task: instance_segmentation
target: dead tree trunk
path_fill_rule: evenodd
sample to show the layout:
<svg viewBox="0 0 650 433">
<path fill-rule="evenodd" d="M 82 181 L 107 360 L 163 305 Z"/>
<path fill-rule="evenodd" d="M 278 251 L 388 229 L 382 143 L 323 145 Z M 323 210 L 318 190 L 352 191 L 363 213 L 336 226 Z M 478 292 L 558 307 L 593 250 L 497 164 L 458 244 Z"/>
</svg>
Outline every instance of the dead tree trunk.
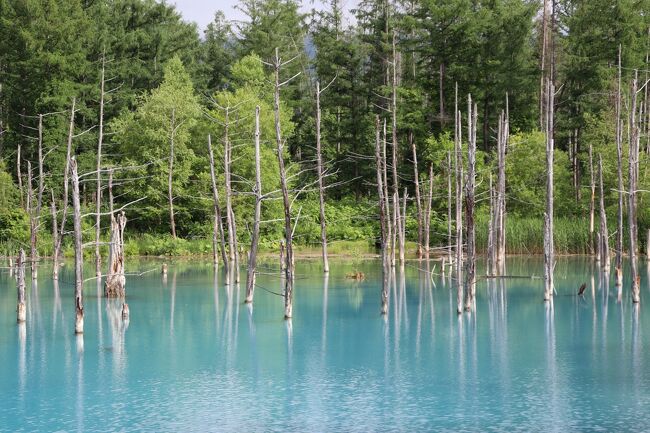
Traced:
<svg viewBox="0 0 650 433">
<path fill-rule="evenodd" d="M 624 191 L 622 165 L 622 136 L 623 132 L 621 107 L 622 103 L 621 72 L 621 47 L 619 44 L 618 63 L 618 77 L 616 101 L 615 105 L 616 119 L 616 135 L 617 157 L 618 193 L 618 202 L 617 225 L 616 240 L 615 263 L 615 283 L 616 287 L 622 287 L 622 260 L 623 238 L 623 208 L 624 204 L 623 197 Z"/>
<path fill-rule="evenodd" d="M 262 196 L 261 172 L 260 151 L 260 107 L 257 105 L 255 113 L 255 185 L 254 189 L 255 199 L 255 211 L 253 227 L 253 231 L 251 237 L 251 245 L 249 255 L 247 275 L 247 287 L 245 303 L 252 303 L 254 294 L 256 264 L 260 227 Z"/>
<path fill-rule="evenodd" d="M 452 161 L 451 152 L 447 151 L 447 186 L 448 190 L 447 203 L 447 249 L 448 261 L 451 267 L 453 259 L 453 247 L 452 222 L 452 193 L 453 189 L 452 182 Z M 455 162 L 455 156 L 454 159 Z"/>
<path fill-rule="evenodd" d="M 25 252 L 21 247 L 17 262 L 17 322 L 21 323 L 26 321 L 26 308 L 25 285 Z"/>
<path fill-rule="evenodd" d="M 58 281 L 59 256 L 56 249 L 59 241 L 58 238 L 58 219 L 56 206 L 53 189 L 52 191 L 51 211 L 52 219 L 52 229 L 53 251 L 53 279 Z"/>
<path fill-rule="evenodd" d="M 55 247 L 53 252 L 55 265 L 53 269 L 53 279 L 58 280 L 58 261 L 61 255 L 61 250 L 63 239 L 65 232 L 65 226 L 67 217 L 69 194 L 68 190 L 69 188 L 70 162 L 72 155 L 72 144 L 74 128 L 75 104 L 76 100 L 73 97 L 72 103 L 67 141 L 66 158 L 66 163 L 63 176 L 63 194 L 62 217 L 58 236 L 56 236 Z"/>
<path fill-rule="evenodd" d="M 228 262 L 226 254 L 226 247 L 225 236 L 222 221 L 221 209 L 219 205 L 219 197 L 216 179 L 214 156 L 211 141 L 211 136 L 208 134 L 208 147 L 210 163 L 210 170 L 213 198 L 213 235 L 212 239 L 213 249 L 213 264 L 218 267 L 218 239 L 220 243 L 222 260 L 225 266 L 224 267 L 226 274 L 226 281 L 229 282 L 228 266 Z"/>
<path fill-rule="evenodd" d="M 320 219 L 321 231 L 322 256 L 323 264 L 323 273 L 329 273 L 329 267 L 327 251 L 327 237 L 325 213 L 325 208 L 323 178 L 323 168 L 321 142 L 321 119 L 320 96 L 321 91 L 319 81 L 316 84 L 316 141 L 317 163 L 317 170 L 319 190 Z"/>
<path fill-rule="evenodd" d="M 467 291 L 465 309 L 469 312 L 473 307 L 475 298 L 476 286 L 476 260 L 475 237 L 474 205 L 475 197 L 476 140 L 477 108 L 476 103 L 472 104 L 471 95 L 468 98 L 468 169 L 465 202 L 465 211 L 467 231 L 467 244 L 466 279 Z"/>
<path fill-rule="evenodd" d="M 375 155 L 377 182 L 379 205 L 379 214 L 381 233 L 381 243 L 382 271 L 383 281 L 381 293 L 381 306 L 380 311 L 382 315 L 388 314 L 388 286 L 387 284 L 389 264 L 389 260 L 387 248 L 388 242 L 388 227 L 389 222 L 386 213 L 385 195 L 383 173 L 383 165 L 381 151 L 381 142 L 380 123 L 379 116 L 376 116 L 375 125 L 376 130 L 375 143 Z"/>
<path fill-rule="evenodd" d="M 392 55 L 393 59 L 392 82 L 391 114 L 392 122 L 392 144 L 393 182 L 394 208 L 396 223 L 394 228 L 397 232 L 400 248 L 399 254 L 400 264 L 404 264 L 405 256 L 405 252 L 403 248 L 404 244 L 404 234 L 402 226 L 404 223 L 400 214 L 399 197 L 398 170 L 397 171 L 398 159 L 397 120 L 397 66 L 396 36 L 393 32 L 392 45 Z"/>
<path fill-rule="evenodd" d="M 21 146 L 19 142 L 17 148 L 16 165 L 16 172 L 17 176 L 18 186 L 20 197 L 21 208 L 25 208 L 25 203 L 23 193 L 22 177 L 21 168 Z"/>
<path fill-rule="evenodd" d="M 227 106 L 225 109 L 224 136 L 224 172 L 225 184 L 226 206 L 226 217 L 228 229 L 229 257 L 233 268 L 235 284 L 239 282 L 239 263 L 238 256 L 236 223 L 232 205 L 232 188 L 231 173 L 232 153 L 231 144 L 229 138 L 229 109 Z"/>
<path fill-rule="evenodd" d="M 596 254 L 596 260 L 600 260 L 600 250 L 595 247 L 594 237 L 595 225 L 595 192 L 596 190 L 594 174 L 593 157 L 593 153 L 592 144 L 590 143 L 588 148 L 588 152 L 590 173 L 590 210 L 589 229 L 589 233 L 590 253 Z"/>
<path fill-rule="evenodd" d="M 390 264 L 393 268 L 395 264 L 396 238 L 396 234 L 393 226 L 394 222 L 391 216 L 390 199 L 387 174 L 388 170 L 387 165 L 387 131 L 386 122 L 384 119 L 383 128 L 383 147 L 382 151 L 383 179 L 385 206 L 385 212 L 387 231 L 387 246 L 390 242 Z"/>
<path fill-rule="evenodd" d="M 414 174 L 415 197 L 416 201 L 417 211 L 418 226 L 417 255 L 418 259 L 422 259 L 423 247 L 422 249 L 423 237 L 423 216 L 421 199 L 418 166 L 416 145 L 414 140 L 412 131 L 409 131 L 409 139 L 411 146 L 413 156 Z"/>
<path fill-rule="evenodd" d="M 127 220 L 123 211 L 116 217 L 111 212 L 111 231 L 110 235 L 111 239 L 109 249 L 109 265 L 105 285 L 105 296 L 111 298 L 116 297 L 125 298 L 125 285 L 124 254 L 124 231 Z"/>
<path fill-rule="evenodd" d="M 95 218 L 95 254 L 96 276 L 101 278 L 101 265 L 100 242 L 101 216 L 101 170 L 104 118 L 105 77 L 105 55 L 102 55 L 100 82 L 100 94 L 99 117 L 98 135 L 96 172 L 96 186 L 95 209 L 96 213 Z"/>
<path fill-rule="evenodd" d="M 458 86 L 456 83 L 455 94 L 455 122 L 454 145 L 455 161 L 454 166 L 456 181 L 456 186 L 455 191 L 456 195 L 455 218 L 456 231 L 455 242 L 455 260 L 457 292 L 457 313 L 461 314 L 463 310 L 463 234 L 462 211 L 463 183 L 462 139 L 461 136 L 462 129 L 461 122 L 461 114 L 458 108 Z"/>
<path fill-rule="evenodd" d="M 498 166 L 497 173 L 496 202 L 496 215 L 494 239 L 496 246 L 496 270 L 498 275 L 505 275 L 506 236 L 506 220 L 505 216 L 506 212 L 506 194 L 505 190 L 506 186 L 506 156 L 509 137 L 509 106 L 508 97 L 506 94 L 506 109 L 504 115 L 502 112 L 502 124 L 500 128 L 501 136 L 498 142 L 497 155 L 497 162 Z"/>
<path fill-rule="evenodd" d="M 604 272 L 609 274 L 610 266 L 609 240 L 604 194 L 602 167 L 602 158 L 599 154 L 598 172 L 599 178 L 599 191 L 600 195 L 599 206 L 600 231 L 598 239 L 599 239 L 599 255 L 601 259 L 601 265 Z"/>
<path fill-rule="evenodd" d="M 555 88 L 550 78 L 547 82 L 547 100 L 546 137 L 546 152 L 547 174 L 546 197 L 546 210 L 544 216 L 544 274 L 545 280 L 544 301 L 551 301 L 554 293 L 554 288 L 553 273 L 554 267 L 553 212 L 553 200 L 554 190 L 553 186 L 554 150 L 554 128 L 553 124 L 554 120 L 554 98 Z"/>
<path fill-rule="evenodd" d="M 289 320 L 292 316 L 292 300 L 294 279 L 293 264 L 292 226 L 291 219 L 291 204 L 289 198 L 289 193 L 287 184 L 283 153 L 284 145 L 281 132 L 280 113 L 280 69 L 282 65 L 279 55 L 279 50 L 276 46 L 275 52 L 274 67 L 274 77 L 275 81 L 274 96 L 274 111 L 277 154 L 282 195 L 284 210 L 284 218 L 286 246 L 285 269 L 285 286 L 284 290 L 285 310 L 284 317 Z"/>
<path fill-rule="evenodd" d="M 37 263 L 38 259 L 37 246 L 37 228 L 38 224 L 37 220 L 38 216 L 34 207 L 34 194 L 32 186 L 32 173 L 31 162 L 27 160 L 27 166 L 28 172 L 27 181 L 28 183 L 27 188 L 26 209 L 29 216 L 30 224 L 30 262 L 31 276 L 32 280 L 37 280 Z"/>
<path fill-rule="evenodd" d="M 493 187 L 492 174 L 490 171 L 489 176 L 489 184 L 488 191 L 489 211 L 488 230 L 487 243 L 487 258 L 486 262 L 487 272 L 490 275 L 495 275 L 496 271 L 496 252 L 494 235 L 496 223 L 496 201 Z"/>
<path fill-rule="evenodd" d="M 175 109 L 172 109 L 171 116 L 170 141 L 170 151 L 168 171 L 168 198 L 170 221 L 170 225 L 172 237 L 175 239 L 177 238 L 176 231 L 174 214 L 173 199 L 173 187 L 172 183 L 173 179 L 174 155 L 174 142 L 176 129 L 175 120 Z"/>
<path fill-rule="evenodd" d="M 77 161 L 72 157 L 69 163 L 72 179 L 73 189 L 72 193 L 73 211 L 74 242 L 75 258 L 75 334 L 82 334 L 84 325 L 83 296 L 83 262 L 82 239 L 81 208 L 80 204 L 79 179 L 77 169 Z"/>
<path fill-rule="evenodd" d="M 427 199 L 425 213 L 424 241 L 425 254 L 427 262 L 430 258 L 430 232 L 431 210 L 432 205 L 433 175 L 433 164 L 429 163 L 429 181 L 427 195 Z M 449 231 L 448 235 L 450 236 L 450 224 L 448 227 Z M 451 201 L 449 199 L 449 204 Z"/>
<path fill-rule="evenodd" d="M 638 271 L 637 254 L 638 233 L 637 222 L 637 198 L 639 143 L 640 139 L 639 128 L 636 117 L 638 84 L 638 72 L 635 70 L 635 76 L 632 83 L 630 115 L 629 169 L 628 217 L 629 233 L 629 254 L 631 273 L 631 291 L 633 303 L 640 303 L 640 279 Z"/>
</svg>

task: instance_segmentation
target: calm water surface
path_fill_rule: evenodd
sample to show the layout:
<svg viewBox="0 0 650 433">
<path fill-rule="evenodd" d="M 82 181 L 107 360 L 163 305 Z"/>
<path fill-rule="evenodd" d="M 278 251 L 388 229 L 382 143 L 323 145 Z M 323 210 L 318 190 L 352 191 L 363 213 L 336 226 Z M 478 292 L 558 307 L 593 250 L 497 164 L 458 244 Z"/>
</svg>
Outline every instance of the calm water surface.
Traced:
<svg viewBox="0 0 650 433">
<path fill-rule="evenodd" d="M 57 286 L 49 279 L 50 269 L 42 268 L 38 285 L 27 284 L 27 325 L 15 324 L 16 284 L 5 269 L 0 275 L 0 431 L 360 431 L 635 431 L 650 430 L 650 353 L 647 349 L 650 330 L 650 303 L 645 262 L 642 266 L 642 305 L 636 310 L 630 302 L 627 282 L 620 303 L 613 285 L 601 282 L 595 267 L 585 258 L 562 258 L 556 268 L 557 295 L 552 311 L 543 304 L 541 279 L 480 280 L 475 314 L 456 315 L 450 281 L 436 274 L 430 280 L 417 262 L 411 262 L 392 279 L 389 317 L 379 316 L 381 275 L 379 261 L 333 262 L 330 278 L 324 279 L 318 262 L 298 262 L 293 321 L 283 321 L 283 299 L 272 293 L 282 290 L 277 265 L 262 265 L 253 309 L 243 304 L 245 286 L 228 288 L 208 264 L 180 262 L 171 264 L 167 281 L 161 279 L 158 262 L 130 263 L 129 272 L 156 268 L 156 272 L 127 278 L 127 293 L 131 316 L 127 327 L 121 322 L 119 305 L 103 299 L 95 281 L 85 285 L 85 335 L 74 336 L 73 269 L 65 269 Z M 542 261 L 537 258 L 513 258 L 508 260 L 509 275 L 542 275 Z M 346 272 L 362 270 L 367 278 L 360 282 L 345 279 Z M 573 296 L 582 282 L 588 283 L 585 298 Z"/>
</svg>

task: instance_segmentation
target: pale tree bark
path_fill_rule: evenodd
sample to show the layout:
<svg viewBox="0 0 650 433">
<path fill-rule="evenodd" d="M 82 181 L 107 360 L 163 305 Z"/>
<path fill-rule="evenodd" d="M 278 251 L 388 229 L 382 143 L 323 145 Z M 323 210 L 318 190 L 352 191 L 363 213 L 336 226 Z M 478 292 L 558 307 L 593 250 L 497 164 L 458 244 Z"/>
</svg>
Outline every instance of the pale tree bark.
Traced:
<svg viewBox="0 0 650 433">
<path fill-rule="evenodd" d="M 554 281 L 553 274 L 555 258 L 553 234 L 553 217 L 554 205 L 553 201 L 554 189 L 554 178 L 553 174 L 554 162 L 554 98 L 555 88 L 550 78 L 547 82 L 547 112 L 545 136 L 546 142 L 547 183 L 546 188 L 546 210 L 544 216 L 544 278 L 545 282 L 544 301 L 551 301 L 554 294 Z"/>
<path fill-rule="evenodd" d="M 285 286 L 284 291 L 285 311 L 284 316 L 286 320 L 292 318 L 292 302 L 294 279 L 294 270 L 291 213 L 291 205 L 289 197 L 283 153 L 284 145 L 281 132 L 280 109 L 280 70 L 282 63 L 279 54 L 279 50 L 276 46 L 275 52 L 274 67 L 274 78 L 275 82 L 274 95 L 274 110 L 276 141 L 280 180 L 284 210 L 284 217 L 286 248 L 285 265 Z"/>
<path fill-rule="evenodd" d="M 74 291 L 75 295 L 75 334 L 83 334 L 84 322 L 83 295 L 83 261 L 82 238 L 81 209 L 79 187 L 79 178 L 77 168 L 77 163 L 75 159 L 71 157 L 69 164 L 72 180 L 73 189 L 72 194 L 73 216 L 74 238 L 75 268 L 75 287 Z"/>
<path fill-rule="evenodd" d="M 216 179 L 214 155 L 211 143 L 211 136 L 208 134 L 208 147 L 210 163 L 210 170 L 213 199 L 213 235 L 212 239 L 213 247 L 213 263 L 216 267 L 218 264 L 218 249 L 217 239 L 219 239 L 221 250 L 222 261 L 223 261 L 226 274 L 226 281 L 230 280 L 229 279 L 228 262 L 226 254 L 226 247 L 225 236 L 222 221 L 221 209 L 219 205 L 219 197 Z"/>
<path fill-rule="evenodd" d="M 417 210 L 418 228 L 417 255 L 418 259 L 422 259 L 423 249 L 422 245 L 423 241 L 423 215 L 420 188 L 416 145 L 414 140 L 412 131 L 409 131 L 409 139 L 411 146 L 413 158 L 414 172 L 414 177 L 415 195 Z"/>
<path fill-rule="evenodd" d="M 55 252 L 58 244 L 58 222 L 57 211 L 53 189 L 51 192 L 52 197 L 51 204 L 52 228 L 53 252 L 53 279 L 56 280 L 58 279 L 59 255 Z"/>
<path fill-rule="evenodd" d="M 322 257 L 323 263 L 323 273 L 329 273 L 329 266 L 327 250 L 327 234 L 325 213 L 325 209 L 323 171 L 321 140 L 321 119 L 320 96 L 321 91 L 319 82 L 316 82 L 316 141 L 317 163 L 317 169 L 319 192 L 320 220 L 321 230 Z"/>
<path fill-rule="evenodd" d="M 112 212 L 111 215 L 111 225 L 109 253 L 109 265 L 105 285 L 105 296 L 111 298 L 116 297 L 125 298 L 125 285 L 126 281 L 125 277 L 124 256 L 124 231 L 127 220 L 123 211 L 116 217 Z"/>
<path fill-rule="evenodd" d="M 230 262 L 233 268 L 234 278 L 235 283 L 239 283 L 239 257 L 237 245 L 237 235 L 236 222 L 232 204 L 232 182 L 231 178 L 232 148 L 229 137 L 229 109 L 227 106 L 225 109 L 224 136 L 224 172 L 225 184 L 226 206 L 226 218 L 228 229 L 229 254 Z"/>
<path fill-rule="evenodd" d="M 392 59 L 393 63 L 392 76 L 391 121 L 392 119 L 392 142 L 393 186 L 394 201 L 395 225 L 394 229 L 397 231 L 398 242 L 400 247 L 399 252 L 399 256 L 400 264 L 404 264 L 405 258 L 404 243 L 404 235 L 403 226 L 404 222 L 400 211 L 399 200 L 398 165 L 398 150 L 397 127 L 397 85 L 398 87 L 397 77 L 398 61 L 396 47 L 396 36 L 393 31 L 392 46 Z"/>
<path fill-rule="evenodd" d="M 637 219 L 637 200 L 638 178 L 638 165 L 640 134 L 636 116 L 637 114 L 638 71 L 635 71 L 635 76 L 632 82 L 630 114 L 630 131 L 628 175 L 629 176 L 628 209 L 629 241 L 629 254 L 631 274 L 631 293 L 633 303 L 640 303 L 640 279 L 638 270 L 637 253 L 638 236 Z"/>
<path fill-rule="evenodd" d="M 74 128 L 75 104 L 76 100 L 73 97 L 70 113 L 69 129 L 68 131 L 66 155 L 66 163 L 63 175 L 63 193 L 62 216 L 58 236 L 56 236 L 53 254 L 54 258 L 53 279 L 58 280 L 58 265 L 61 254 L 61 250 L 63 239 L 65 232 L 65 226 L 67 217 L 69 194 L 70 161 L 72 156 L 72 144 Z"/>
<path fill-rule="evenodd" d="M 17 322 L 21 323 L 26 321 L 26 308 L 25 285 L 25 254 L 24 249 L 21 248 L 19 254 L 17 262 Z"/>
<path fill-rule="evenodd" d="M 390 243 L 390 263 L 391 267 L 395 267 L 396 241 L 396 233 L 394 229 L 394 222 L 391 216 L 391 212 L 390 203 L 391 197 L 389 193 L 388 178 L 387 155 L 387 129 L 386 122 L 384 119 L 383 126 L 383 146 L 382 151 L 383 181 L 385 204 L 385 210 L 387 229 L 387 244 Z"/>
<path fill-rule="evenodd" d="M 456 195 L 455 218 L 456 231 L 455 242 L 455 262 L 457 293 L 457 313 L 461 314 L 463 310 L 463 236 L 462 208 L 463 186 L 463 172 L 462 141 L 461 134 L 462 130 L 461 121 L 461 114 L 458 108 L 458 86 L 456 83 L 455 94 L 455 123 L 454 144 L 455 162 L 454 166 L 456 181 L 456 186 L 455 191 Z"/>
<path fill-rule="evenodd" d="M 433 193 L 432 195 L 433 185 L 433 164 L 429 163 L 429 181 L 427 193 L 427 199 L 425 211 L 424 243 L 425 255 L 427 262 L 430 258 L 430 227 L 431 215 L 432 201 Z M 451 231 L 447 234 L 450 236 Z M 449 230 L 451 226 L 448 226 Z"/>
<path fill-rule="evenodd" d="M 17 147 L 16 166 L 16 172 L 17 176 L 18 186 L 20 197 L 21 209 L 22 207 L 24 210 L 25 204 L 23 190 L 22 180 L 21 165 L 21 150 L 22 146 L 19 142 Z"/>
<path fill-rule="evenodd" d="M 624 192 L 622 162 L 622 136 L 623 132 L 622 117 L 622 86 L 621 47 L 619 44 L 618 61 L 618 68 L 617 91 L 615 106 L 616 124 L 617 167 L 618 185 L 618 202 L 617 225 L 616 239 L 615 258 L 615 283 L 616 287 L 622 287 L 622 261 L 623 239 L 623 209 L 624 203 L 623 196 Z"/>
<path fill-rule="evenodd" d="M 495 275 L 496 271 L 496 252 L 494 235 L 496 222 L 496 203 L 493 185 L 492 173 L 490 171 L 489 176 L 489 184 L 488 191 L 489 211 L 488 230 L 487 243 L 487 255 L 486 266 L 488 275 Z"/>
<path fill-rule="evenodd" d="M 176 239 L 177 237 L 176 232 L 174 212 L 173 201 L 173 187 L 172 183 L 173 179 L 174 155 L 174 142 L 176 129 L 175 120 L 175 109 L 172 109 L 171 115 L 170 142 L 170 150 L 168 172 L 168 199 L 170 222 L 171 233 L 173 238 Z"/>
<path fill-rule="evenodd" d="M 454 237 L 452 233 L 452 214 L 453 200 L 452 195 L 453 191 L 452 180 L 452 175 L 453 171 L 452 162 L 451 152 L 449 150 L 447 153 L 447 187 L 448 191 L 447 202 L 447 249 L 448 261 L 451 267 L 453 260 L 453 252 L 454 246 L 453 241 Z"/>
<path fill-rule="evenodd" d="M 255 145 L 255 184 L 254 188 L 255 200 L 255 212 L 253 226 L 253 230 L 251 236 L 251 245 L 249 255 L 247 275 L 247 288 L 246 292 L 245 303 L 253 303 L 257 254 L 259 238 L 261 214 L 262 194 L 260 150 L 260 108 L 258 105 L 255 110 L 255 131 L 254 135 Z"/>
<path fill-rule="evenodd" d="M 30 224 L 30 262 L 31 276 L 32 280 L 37 280 L 37 263 L 38 259 L 37 246 L 37 231 L 38 221 L 37 223 L 38 216 L 34 207 L 34 193 L 32 185 L 33 178 L 32 173 L 31 162 L 27 160 L 27 168 L 28 172 L 27 179 L 27 186 L 26 209 L 29 216 Z"/>
<path fill-rule="evenodd" d="M 548 13 L 548 0 L 543 0 L 542 17 L 542 33 L 540 67 L 540 82 L 539 105 L 539 115 L 540 129 L 545 130 L 546 121 L 545 117 L 546 111 L 545 104 L 547 96 L 545 91 L 546 89 L 546 59 L 548 39 L 547 17 Z"/>
<path fill-rule="evenodd" d="M 496 219 L 495 224 L 496 230 L 494 234 L 494 240 L 496 244 L 496 268 L 498 275 L 505 275 L 506 236 L 506 157 L 509 138 L 509 106 L 508 97 L 506 94 L 506 108 L 505 113 L 502 113 L 502 124 L 500 128 L 501 134 L 497 150 L 497 161 L 498 165 L 497 174 L 496 201 Z"/>
<path fill-rule="evenodd" d="M 593 158 L 593 150 L 590 142 L 588 149 L 588 153 L 590 174 L 590 208 L 589 229 L 589 233 L 590 253 L 597 255 L 595 260 L 600 261 L 600 250 L 596 248 L 595 243 L 594 235 L 595 229 L 595 195 L 596 189 L 594 173 Z"/>
<path fill-rule="evenodd" d="M 610 266 L 609 237 L 607 225 L 607 220 L 604 196 L 603 178 L 602 169 L 602 158 L 599 154 L 598 170 L 599 182 L 599 192 L 600 196 L 599 205 L 600 233 L 599 231 L 599 255 L 601 259 L 601 265 L 604 272 L 609 274 Z"/>
<path fill-rule="evenodd" d="M 96 276 L 101 278 L 101 265 L 100 242 L 101 218 L 101 172 L 102 150 L 103 140 L 104 118 L 105 77 L 105 54 L 102 55 L 100 82 L 100 97 L 99 114 L 98 139 L 96 161 L 96 186 L 95 209 L 96 213 L 95 218 L 95 254 Z"/>
<path fill-rule="evenodd" d="M 472 103 L 471 95 L 468 98 L 468 168 L 465 201 L 465 211 L 467 234 L 466 287 L 466 294 L 465 307 L 466 311 L 470 311 L 474 308 L 476 287 L 476 260 L 474 207 L 475 202 L 476 136 L 477 112 L 477 105 Z"/>
<path fill-rule="evenodd" d="M 388 242 L 388 228 L 389 222 L 386 213 L 386 206 L 385 202 L 387 198 L 385 196 L 383 172 L 383 165 L 381 149 L 381 137 L 379 116 L 376 116 L 375 123 L 375 154 L 376 170 L 379 205 L 379 214 L 381 233 L 382 278 L 383 283 L 381 293 L 381 306 L 380 311 L 382 315 L 387 314 L 389 306 L 388 287 L 389 260 L 387 248 Z"/>
</svg>

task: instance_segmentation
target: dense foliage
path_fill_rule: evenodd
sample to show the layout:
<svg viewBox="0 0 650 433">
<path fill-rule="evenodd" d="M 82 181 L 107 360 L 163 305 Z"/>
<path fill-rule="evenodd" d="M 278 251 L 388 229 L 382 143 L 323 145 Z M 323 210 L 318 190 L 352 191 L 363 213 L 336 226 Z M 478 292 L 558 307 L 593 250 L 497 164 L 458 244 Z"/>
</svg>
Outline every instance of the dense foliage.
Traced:
<svg viewBox="0 0 650 433">
<path fill-rule="evenodd" d="M 174 6 L 152 0 L 0 0 L 0 243 L 23 243 L 30 237 L 25 206 L 27 163 L 38 166 L 37 130 L 38 114 L 43 114 L 45 202 L 41 216 L 43 233 L 49 232 L 49 198 L 60 201 L 71 102 L 76 99 L 74 150 L 83 173 L 94 172 L 98 135 L 101 65 L 106 64 L 104 168 L 115 167 L 115 206 L 145 198 L 127 210 L 132 253 L 209 252 L 212 210 L 207 139 L 209 133 L 216 152 L 218 185 L 223 188 L 223 140 L 226 122 L 233 149 L 234 206 L 241 240 L 247 242 L 252 221 L 253 149 L 254 107 L 261 108 L 262 174 L 263 193 L 272 193 L 263 205 L 262 245 L 272 249 L 282 237 L 281 202 L 273 194 L 279 183 L 275 144 L 272 70 L 267 66 L 278 46 L 282 60 L 294 59 L 282 69 L 282 79 L 298 76 L 282 88 L 281 120 L 291 187 L 302 192 L 294 204 L 294 216 L 300 211 L 296 242 L 313 246 L 319 242 L 318 200 L 315 191 L 315 82 L 328 87 L 321 96 L 323 152 L 327 171 L 327 217 L 331 241 L 362 241 L 372 246 L 378 233 L 374 143 L 375 115 L 387 120 L 389 138 L 392 46 L 395 37 L 398 73 L 398 166 L 403 185 L 414 195 L 411 143 L 416 143 L 421 184 L 428 184 L 429 164 L 435 171 L 431 236 L 434 243 L 446 243 L 447 187 L 446 155 L 452 144 L 456 85 L 460 96 L 457 109 L 465 116 L 469 92 L 479 108 L 478 202 L 481 225 L 486 222 L 488 176 L 493 168 L 498 116 L 508 103 L 512 134 L 506 160 L 510 251 L 521 252 L 527 247 L 511 243 L 526 238 L 531 250 L 539 251 L 545 182 L 544 137 L 539 131 L 542 0 L 361 0 L 354 11 L 343 10 L 342 0 L 329 0 L 321 10 L 304 13 L 299 0 L 239 0 L 246 20 L 231 24 L 220 11 L 201 36 L 195 24 L 185 22 Z M 550 27 L 556 97 L 556 215 L 564 221 L 581 220 L 575 234 L 566 229 L 566 251 L 586 251 L 583 228 L 588 226 L 590 168 L 587 148 L 603 158 L 606 200 L 611 226 L 616 212 L 616 161 L 613 106 L 619 44 L 622 49 L 623 91 L 627 99 L 634 70 L 639 68 L 641 83 L 648 75 L 650 0 L 558 0 Z M 175 138 L 173 185 L 179 240 L 168 241 L 167 185 L 170 132 Z M 642 148 L 648 149 L 648 87 L 641 91 Z M 82 183 L 83 204 L 91 209 L 97 196 L 93 174 Z M 647 152 L 642 152 L 640 190 L 650 190 Z M 644 192 L 639 203 L 642 236 L 650 223 Z M 415 205 L 410 202 L 407 227 L 412 241 L 417 235 Z M 182 242 L 202 242 L 193 248 Z M 479 245 L 485 236 L 479 229 Z M 40 243 L 50 242 L 46 233 Z"/>
</svg>

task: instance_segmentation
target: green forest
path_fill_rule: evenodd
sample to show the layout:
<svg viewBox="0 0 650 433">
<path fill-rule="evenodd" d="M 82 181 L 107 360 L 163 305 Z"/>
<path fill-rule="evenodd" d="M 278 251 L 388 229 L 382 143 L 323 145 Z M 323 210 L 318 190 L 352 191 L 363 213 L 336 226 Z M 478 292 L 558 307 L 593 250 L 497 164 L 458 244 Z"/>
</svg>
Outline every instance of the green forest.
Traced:
<svg viewBox="0 0 650 433">
<path fill-rule="evenodd" d="M 543 220 L 547 174 L 543 102 L 543 77 L 555 83 L 554 122 L 555 247 L 558 253 L 593 253 L 593 214 L 598 226 L 598 160 L 602 157 L 604 201 L 611 235 L 616 232 L 618 194 L 616 128 L 621 118 L 625 189 L 628 181 L 627 157 L 633 123 L 640 136 L 638 218 L 640 242 L 644 247 L 650 222 L 647 192 L 650 188 L 649 0 L 361 0 L 353 10 L 344 10 L 342 0 L 327 0 L 323 8 L 308 12 L 298 0 L 241 0 L 238 7 L 247 19 L 231 23 L 220 10 L 204 31 L 185 21 L 173 5 L 150 0 L 0 0 L 0 253 L 14 253 L 35 235 L 40 256 L 52 255 L 57 222 L 68 201 L 65 184 L 68 146 L 78 162 L 85 243 L 94 241 L 99 220 L 100 238 L 109 240 L 109 194 L 128 219 L 125 237 L 127 254 L 154 255 L 211 254 L 214 207 L 208 139 L 213 150 L 218 202 L 223 211 L 231 204 L 240 248 L 248 250 L 254 223 L 255 192 L 255 111 L 258 106 L 262 194 L 260 249 L 274 252 L 285 235 L 276 141 L 277 124 L 285 141 L 283 153 L 295 227 L 293 240 L 299 251 L 318 251 L 321 241 L 318 180 L 324 184 L 326 233 L 332 255 L 374 252 L 380 235 L 375 147 L 378 134 L 395 158 L 400 191 L 406 191 L 405 233 L 412 251 L 422 240 L 423 215 L 428 215 L 431 248 L 447 246 L 454 223 L 450 155 L 454 148 L 455 116 L 460 112 L 462 141 L 466 144 L 468 94 L 477 106 L 476 216 L 478 252 L 487 246 L 491 178 L 496 172 L 496 152 L 500 117 L 507 109 L 510 133 L 506 150 L 507 253 L 540 253 L 543 249 Z M 281 60 L 279 119 L 274 109 L 276 47 Z M 421 212 L 428 185 L 432 185 L 431 213 Z M 323 176 L 318 176 L 317 139 L 322 150 Z M 619 71 L 622 100 L 620 114 L 616 109 Z M 64 239 L 64 251 L 70 253 L 72 240 Z"/>
</svg>

